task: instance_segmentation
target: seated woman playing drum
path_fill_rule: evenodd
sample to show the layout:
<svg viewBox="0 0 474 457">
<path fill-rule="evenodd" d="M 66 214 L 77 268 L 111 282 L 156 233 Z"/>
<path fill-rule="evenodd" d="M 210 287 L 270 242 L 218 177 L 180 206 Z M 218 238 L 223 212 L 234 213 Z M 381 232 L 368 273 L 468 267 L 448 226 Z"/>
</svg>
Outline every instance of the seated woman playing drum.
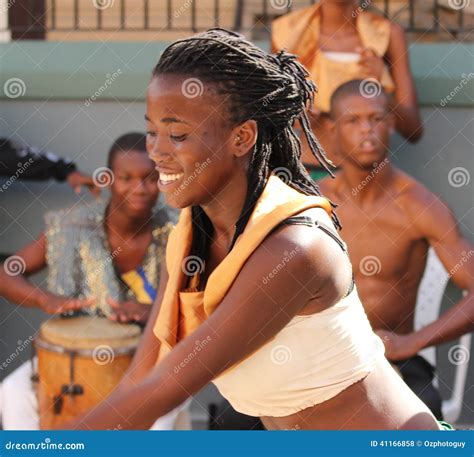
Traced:
<svg viewBox="0 0 474 457">
<path fill-rule="evenodd" d="M 236 33 L 215 29 L 172 44 L 165 50 L 155 68 L 147 93 L 148 150 L 159 171 L 158 187 L 172 207 L 182 208 L 179 222 L 170 235 L 159 294 L 134 361 L 116 390 L 100 405 L 67 426 L 76 429 L 132 428 L 144 429 L 212 381 L 238 412 L 261 417 L 267 429 L 440 429 L 429 409 L 414 395 L 385 359 L 383 345 L 369 324 L 352 279 L 352 270 L 345 246 L 336 231 L 337 220 L 330 202 L 319 195 L 319 190 L 302 165 L 300 146 L 292 126 L 299 120 L 314 154 L 326 165 L 325 157 L 310 129 L 304 106 L 313 98 L 314 86 L 295 57 L 282 51 L 276 55 L 268 55 Z"/>
</svg>

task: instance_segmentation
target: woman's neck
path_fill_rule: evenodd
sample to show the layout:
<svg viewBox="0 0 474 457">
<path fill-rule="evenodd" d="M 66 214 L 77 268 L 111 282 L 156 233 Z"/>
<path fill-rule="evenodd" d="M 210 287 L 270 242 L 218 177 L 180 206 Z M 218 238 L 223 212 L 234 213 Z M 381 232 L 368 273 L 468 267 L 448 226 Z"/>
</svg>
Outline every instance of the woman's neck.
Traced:
<svg viewBox="0 0 474 457">
<path fill-rule="evenodd" d="M 214 228 L 214 242 L 220 246 L 229 248 L 235 234 L 236 229 L 236 225 L 243 208 L 246 196 L 248 185 L 247 177 L 244 174 L 240 174 L 231 180 L 227 186 L 223 189 L 209 202 L 200 206 L 209 218 Z"/>
<path fill-rule="evenodd" d="M 356 20 L 356 15 L 354 15 L 354 11 L 356 11 L 358 7 L 358 1 L 337 1 L 339 2 L 332 1 L 330 2 L 322 0 L 321 5 L 321 26 L 323 31 L 330 30 L 342 31 L 346 29 L 354 27 Z"/>
<path fill-rule="evenodd" d="M 146 216 L 134 218 L 124 213 L 120 207 L 115 205 L 111 202 L 107 209 L 105 220 L 105 226 L 112 230 L 115 233 L 120 235 L 123 239 L 136 237 L 145 232 L 150 230 L 151 214 Z"/>
</svg>

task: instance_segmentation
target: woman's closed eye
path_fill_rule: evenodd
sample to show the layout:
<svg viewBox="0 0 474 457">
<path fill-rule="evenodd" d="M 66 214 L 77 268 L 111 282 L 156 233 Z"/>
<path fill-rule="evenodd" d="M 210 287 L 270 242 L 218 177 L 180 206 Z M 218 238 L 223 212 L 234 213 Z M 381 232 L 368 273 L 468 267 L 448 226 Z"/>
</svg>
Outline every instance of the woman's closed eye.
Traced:
<svg viewBox="0 0 474 457">
<path fill-rule="evenodd" d="M 170 135 L 171 140 L 175 142 L 180 142 L 184 141 L 187 137 L 187 135 L 185 134 L 181 135 Z"/>
</svg>

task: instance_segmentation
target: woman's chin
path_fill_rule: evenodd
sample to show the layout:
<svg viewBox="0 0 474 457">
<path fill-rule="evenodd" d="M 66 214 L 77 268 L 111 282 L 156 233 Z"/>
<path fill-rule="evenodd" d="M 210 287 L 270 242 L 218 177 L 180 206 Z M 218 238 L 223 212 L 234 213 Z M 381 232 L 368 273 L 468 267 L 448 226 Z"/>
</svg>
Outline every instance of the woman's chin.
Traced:
<svg viewBox="0 0 474 457">
<path fill-rule="evenodd" d="M 177 196 L 172 193 L 167 193 L 169 194 L 165 194 L 165 200 L 168 206 L 175 209 L 182 209 L 192 205 L 192 203 L 188 203 L 185 199 L 181 198 L 181 196 Z"/>
</svg>

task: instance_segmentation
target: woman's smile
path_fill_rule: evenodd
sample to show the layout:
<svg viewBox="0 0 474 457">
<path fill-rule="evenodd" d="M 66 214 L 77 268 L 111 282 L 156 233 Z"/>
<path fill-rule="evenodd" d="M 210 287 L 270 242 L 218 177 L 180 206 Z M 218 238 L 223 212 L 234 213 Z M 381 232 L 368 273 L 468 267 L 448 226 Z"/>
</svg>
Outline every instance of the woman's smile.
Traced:
<svg viewBox="0 0 474 457">
<path fill-rule="evenodd" d="M 160 192 L 167 192 L 176 187 L 182 180 L 184 176 L 184 173 L 170 173 L 160 172 L 158 168 L 157 169 L 159 173 L 158 185 Z"/>
</svg>

